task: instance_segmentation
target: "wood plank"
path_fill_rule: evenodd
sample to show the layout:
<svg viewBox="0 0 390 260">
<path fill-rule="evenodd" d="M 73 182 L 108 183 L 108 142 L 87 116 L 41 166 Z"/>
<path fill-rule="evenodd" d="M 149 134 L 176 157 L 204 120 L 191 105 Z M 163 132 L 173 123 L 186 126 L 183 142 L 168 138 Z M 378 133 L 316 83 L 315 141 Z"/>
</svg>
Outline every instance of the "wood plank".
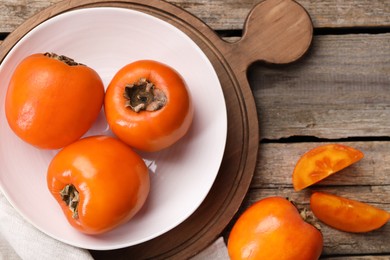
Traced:
<svg viewBox="0 0 390 260">
<path fill-rule="evenodd" d="M 311 17 L 315 27 L 320 28 L 338 27 L 341 28 L 347 27 L 390 26 L 390 6 L 386 0 L 354 0 L 353 4 L 349 1 L 329 0 L 320 1 L 299 0 L 298 2 L 307 10 Z M 202 0 L 168 0 L 172 3 L 183 8 L 196 16 L 202 20 L 215 30 L 241 30 L 248 14 L 255 4 L 261 2 L 261 0 L 231 0 L 227 1 L 223 0 L 206 1 Z M 0 32 L 11 32 L 19 25 L 28 18 L 42 10 L 50 5 L 60 2 L 62 0 L 32 0 L 27 3 L 23 0 L 3 0 L 0 4 Z"/>
<path fill-rule="evenodd" d="M 390 141 L 383 141 L 379 142 L 344 142 L 342 143 L 360 150 L 364 153 L 364 158 L 358 162 L 350 166 L 322 181 L 318 186 L 341 186 L 342 189 L 348 186 L 355 186 L 371 187 L 367 185 L 378 186 L 390 185 L 390 163 Z M 251 188 L 292 188 L 292 173 L 297 162 L 302 155 L 309 150 L 325 143 L 290 143 L 286 144 L 271 143 L 267 144 L 260 144 L 256 173 L 252 181 Z M 380 201 L 384 200 L 390 202 L 390 192 L 387 198 L 377 197 Z"/>
<path fill-rule="evenodd" d="M 256 100 L 258 113 L 260 121 L 261 137 L 267 139 L 277 139 L 293 136 L 315 136 L 321 138 L 344 138 L 358 136 L 390 136 L 390 44 L 390 33 L 373 35 L 362 34 L 350 35 L 338 35 L 318 36 L 314 37 L 312 46 L 307 55 L 297 63 L 284 66 L 265 66 L 258 64 L 252 67 L 249 73 L 249 80 Z"/>
<path fill-rule="evenodd" d="M 390 245 L 387 240 L 382 239 L 390 236 L 390 222 L 377 230 L 365 233 L 352 233 L 340 231 L 330 227 L 318 220 L 317 220 L 324 238 L 324 244 L 323 255 L 341 255 L 374 254 L 390 254 Z M 277 189 L 251 189 L 246 198 L 245 202 L 236 216 L 229 225 L 227 230 L 224 234 L 225 238 L 228 238 L 229 231 L 238 217 L 244 210 L 255 202 L 263 198 L 274 196 L 288 197 L 294 201 L 300 209 L 305 209 L 310 210 L 309 200 L 311 194 L 310 189 L 302 192 L 296 192 L 290 188 L 279 188 Z M 390 210 L 390 202 L 381 203 L 379 198 L 389 197 L 390 191 L 389 185 L 380 187 L 369 187 L 371 188 L 361 187 L 331 188 L 314 189 L 327 192 L 366 203 L 388 211 Z"/>
<path fill-rule="evenodd" d="M 390 6 L 386 0 L 354 0 L 352 4 L 350 1 L 327 0 L 323 1 L 297 0 L 308 12 L 312 18 L 314 26 L 318 28 L 337 27 L 372 26 L 385 26 L 390 24 L 390 19 L 389 15 L 390 10 Z M 215 29 L 241 29 L 247 15 L 252 7 L 262 0 L 242 0 L 238 1 L 232 0 L 227 1 L 223 0 L 205 1 L 191 0 L 187 1 L 179 0 L 169 0 L 194 14 Z"/>
<path fill-rule="evenodd" d="M 335 255 L 341 256 L 356 255 L 390 254 L 390 245 L 385 237 L 390 237 L 390 222 L 379 229 L 368 233 L 351 233 L 339 231 L 330 227 L 319 221 L 324 240 L 324 246 L 322 256 Z M 277 196 L 288 197 L 298 204 L 298 207 L 302 208 L 311 209 L 308 203 L 311 192 L 307 191 L 297 193 L 290 188 L 277 188 L 275 189 L 251 189 L 243 206 L 229 225 L 224 234 L 225 239 L 228 240 L 229 231 L 239 215 L 250 205 L 259 199 L 272 196 Z M 349 198 L 365 202 L 383 209 L 390 210 L 390 202 L 385 203 L 373 203 L 374 200 L 380 201 L 375 197 L 389 198 L 390 190 L 389 186 L 383 186 L 380 188 L 371 187 L 371 193 L 359 187 L 348 187 L 340 189 L 323 189 L 321 190 Z"/>
<path fill-rule="evenodd" d="M 319 258 L 322 260 L 389 260 L 389 256 L 384 255 L 380 256 L 380 255 L 371 256 L 369 255 L 363 256 L 359 255 L 361 256 L 326 256 Z"/>
<path fill-rule="evenodd" d="M 0 32 L 12 32 L 13 30 L 27 19 L 51 5 L 59 2 L 62 0 L 33 0 L 29 1 L 19 0 L 2 0 L 0 3 Z"/>
<path fill-rule="evenodd" d="M 332 186 L 322 187 L 317 185 L 298 192 L 294 191 L 293 188 L 284 187 L 270 188 L 251 188 L 247 198 L 243 204 L 243 208 L 245 208 L 262 198 L 273 196 L 280 196 L 292 199 L 297 205 L 307 207 L 309 203 L 310 196 L 313 191 L 319 191 L 326 192 L 366 203 L 390 212 L 390 185 L 372 186 L 367 185 L 363 186 Z M 390 249 L 390 243 L 389 246 L 389 251 Z M 390 229 L 390 222 L 389 227 Z"/>
<path fill-rule="evenodd" d="M 327 191 L 356 200 L 360 200 L 380 207 L 386 210 L 390 211 L 390 176 L 388 173 L 390 170 L 389 160 L 390 162 L 390 141 L 383 141 L 381 142 L 344 142 L 343 144 L 359 149 L 365 154 L 364 158 L 358 162 L 346 168 L 311 187 L 300 192 L 294 192 L 292 186 L 292 173 L 296 163 L 302 154 L 315 147 L 327 143 L 303 143 L 277 144 L 261 144 L 257 163 L 256 172 L 251 184 L 251 188 L 254 192 L 250 197 L 246 203 L 247 205 L 262 197 L 278 194 L 285 197 L 290 197 L 302 204 L 307 204 L 311 190 L 316 190 Z"/>
</svg>

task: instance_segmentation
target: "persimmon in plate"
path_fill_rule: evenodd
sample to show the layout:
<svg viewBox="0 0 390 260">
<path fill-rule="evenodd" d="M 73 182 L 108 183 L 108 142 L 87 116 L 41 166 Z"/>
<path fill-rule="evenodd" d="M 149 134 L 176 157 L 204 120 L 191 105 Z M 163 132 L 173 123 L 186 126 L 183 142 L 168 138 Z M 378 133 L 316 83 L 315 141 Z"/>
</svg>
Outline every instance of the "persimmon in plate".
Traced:
<svg viewBox="0 0 390 260">
<path fill-rule="evenodd" d="M 189 90 L 184 79 L 176 70 L 169 66 L 160 62 L 152 60 L 138 60 L 123 67 L 117 72 L 107 88 L 104 105 L 107 121 L 114 134 L 125 143 L 141 151 L 154 152 L 164 149 L 174 144 L 186 134 L 192 124 L 194 109 Z"/>
<path fill-rule="evenodd" d="M 319 146 L 307 152 L 300 158 L 295 167 L 292 176 L 293 184 L 295 191 L 299 191 L 322 180 L 327 177 L 341 170 L 362 159 L 365 156 L 362 152 L 356 149 L 345 145 L 337 144 L 329 144 L 325 145 Z"/>
<path fill-rule="evenodd" d="M 365 203 L 326 193 L 320 192 L 316 192 L 312 194 L 310 202 L 311 210 L 317 218 L 326 224 L 332 227 L 342 231 L 358 233 L 371 231 L 379 228 L 386 224 L 390 219 L 390 213 L 386 211 Z"/>
<path fill-rule="evenodd" d="M 150 188 L 150 178 L 148 169 L 142 158 L 127 145 L 114 137 L 103 136 L 92 136 L 81 139 L 67 146 L 55 155 L 50 163 L 47 172 L 47 185 L 50 192 L 59 204 L 67 220 L 76 230 L 91 235 L 103 234 L 125 223 L 134 217 L 143 206 L 149 194 Z"/>
<path fill-rule="evenodd" d="M 104 86 L 102 80 L 96 71 L 89 67 L 79 63 L 68 57 L 51 53 L 36 53 L 28 56 L 20 62 L 14 71 L 10 80 L 5 101 L 5 111 L 7 120 L 10 127 L 17 136 L 29 144 L 42 149 L 58 149 L 77 141 L 90 129 L 100 113 L 104 98 Z"/>
</svg>

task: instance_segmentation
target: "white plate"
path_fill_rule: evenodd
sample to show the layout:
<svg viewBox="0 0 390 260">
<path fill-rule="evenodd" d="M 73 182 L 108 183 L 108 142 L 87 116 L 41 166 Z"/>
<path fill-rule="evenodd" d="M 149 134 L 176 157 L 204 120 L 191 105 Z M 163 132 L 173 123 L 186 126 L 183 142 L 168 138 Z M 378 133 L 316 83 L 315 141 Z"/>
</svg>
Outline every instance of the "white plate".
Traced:
<svg viewBox="0 0 390 260">
<path fill-rule="evenodd" d="M 104 250 L 126 247 L 152 239 L 170 230 L 185 220 L 196 210 L 210 190 L 218 172 L 225 147 L 227 128 L 227 118 L 225 101 L 218 77 L 210 62 L 203 52 L 187 35 L 167 22 L 141 12 L 122 8 L 98 7 L 72 11 L 54 17 L 36 27 L 18 42 L 3 61 L 0 67 L 0 102 L 1 106 L 0 121 L 0 181 L 2 191 L 11 203 L 23 216 L 40 230 L 61 241 L 81 248 Z M 189 133 L 180 141 L 172 147 L 159 153 L 143 154 L 144 159 L 149 166 L 151 178 L 151 192 L 146 204 L 136 217 L 113 231 L 99 236 L 89 236 L 76 231 L 69 225 L 56 201 L 50 195 L 46 186 L 46 173 L 48 164 L 57 151 L 43 151 L 28 145 L 16 137 L 7 124 L 3 104 L 8 83 L 15 66 L 25 57 L 33 53 L 48 51 L 68 56 L 95 69 L 100 74 L 106 87 L 116 71 L 126 64 L 139 59 L 153 59 L 170 65 L 182 75 L 188 84 L 195 106 L 195 118 Z M 102 112 L 99 118 L 87 135 L 102 134 L 111 135 Z"/>
</svg>

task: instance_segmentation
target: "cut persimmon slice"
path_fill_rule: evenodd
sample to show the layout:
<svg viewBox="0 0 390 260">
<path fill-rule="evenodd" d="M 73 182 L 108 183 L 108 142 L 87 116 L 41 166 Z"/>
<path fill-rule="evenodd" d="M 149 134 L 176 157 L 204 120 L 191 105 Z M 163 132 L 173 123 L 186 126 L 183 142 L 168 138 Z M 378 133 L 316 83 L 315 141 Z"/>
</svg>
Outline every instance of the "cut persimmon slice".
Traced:
<svg viewBox="0 0 390 260">
<path fill-rule="evenodd" d="M 325 145 L 319 146 L 304 154 L 298 161 L 294 169 L 292 178 L 295 191 L 299 191 L 322 180 L 327 177 L 341 170 L 363 158 L 364 154 L 360 151 L 351 147 L 339 144 L 329 144 Z"/>
<path fill-rule="evenodd" d="M 310 204 L 311 210 L 318 219 L 329 226 L 342 231 L 358 233 L 363 232 L 368 232 L 379 228 L 386 224 L 390 219 L 390 213 L 381 209 L 365 203 L 322 192 L 316 192 L 311 195 Z"/>
</svg>

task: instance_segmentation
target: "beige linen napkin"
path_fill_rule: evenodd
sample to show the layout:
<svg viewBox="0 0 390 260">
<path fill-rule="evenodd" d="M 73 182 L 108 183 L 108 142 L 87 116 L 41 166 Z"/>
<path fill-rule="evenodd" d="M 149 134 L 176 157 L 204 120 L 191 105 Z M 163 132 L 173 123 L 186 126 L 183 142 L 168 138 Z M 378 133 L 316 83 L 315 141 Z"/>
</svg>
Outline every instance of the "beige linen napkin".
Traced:
<svg viewBox="0 0 390 260">
<path fill-rule="evenodd" d="M 87 250 L 73 247 L 56 240 L 48 236 L 37 229 L 20 216 L 20 215 L 9 203 L 3 194 L 0 191 L 0 259 L 9 260 L 15 260 L 20 259 L 33 260 L 38 259 L 42 260 L 49 259 L 89 260 L 93 259 Z"/>
<path fill-rule="evenodd" d="M 229 259 L 227 248 L 224 241 L 222 237 L 220 237 L 211 245 L 196 256 L 191 259 L 192 260 L 229 260 L 230 258 Z"/>
<path fill-rule="evenodd" d="M 93 258 L 87 250 L 74 247 L 56 240 L 41 232 L 25 220 L 9 203 L 3 194 L 0 191 L 0 260 L 18 260 L 20 259 L 33 260 L 37 259 L 42 260 L 50 259 L 67 260 L 92 260 Z M 229 259 L 223 238 L 219 238 L 209 247 L 192 259 L 193 260 L 227 260 Z"/>
</svg>

